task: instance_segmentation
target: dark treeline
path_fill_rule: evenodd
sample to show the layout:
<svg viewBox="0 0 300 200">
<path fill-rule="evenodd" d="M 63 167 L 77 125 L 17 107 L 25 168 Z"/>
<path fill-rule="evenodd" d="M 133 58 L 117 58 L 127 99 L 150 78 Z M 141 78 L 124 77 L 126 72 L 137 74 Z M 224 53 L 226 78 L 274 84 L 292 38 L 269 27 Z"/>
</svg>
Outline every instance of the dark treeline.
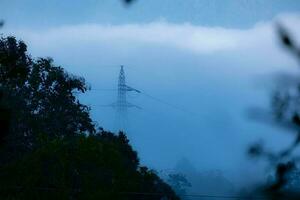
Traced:
<svg viewBox="0 0 300 200">
<path fill-rule="evenodd" d="M 172 189 L 158 177 L 154 171 L 140 165 L 137 153 L 131 147 L 125 134 L 121 132 L 117 135 L 107 132 L 102 129 L 97 130 L 89 114 L 89 107 L 80 103 L 75 94 L 83 93 L 89 89 L 84 79 L 67 73 L 62 67 L 54 65 L 51 58 L 42 58 L 34 59 L 27 52 L 26 43 L 17 40 L 13 37 L 1 37 L 0 42 L 0 172 L 0 193 L 1 199 L 163 199 L 178 199 Z"/>
</svg>

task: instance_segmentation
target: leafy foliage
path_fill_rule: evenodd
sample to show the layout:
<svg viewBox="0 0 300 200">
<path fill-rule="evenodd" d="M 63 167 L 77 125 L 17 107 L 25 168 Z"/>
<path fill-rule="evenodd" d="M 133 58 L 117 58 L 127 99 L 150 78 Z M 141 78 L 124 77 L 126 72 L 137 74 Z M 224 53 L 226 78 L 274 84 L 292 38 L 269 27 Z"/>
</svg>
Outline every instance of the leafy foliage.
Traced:
<svg viewBox="0 0 300 200">
<path fill-rule="evenodd" d="M 79 133 L 86 132 L 91 134 L 95 132 L 94 126 L 89 116 L 89 108 L 79 102 L 75 95 L 75 91 L 84 92 L 88 89 L 83 78 L 76 77 L 67 73 L 60 67 L 54 65 L 52 59 L 48 58 L 40 58 L 34 61 L 27 53 L 27 47 L 22 41 L 18 41 L 13 37 L 9 37 L 0 39 L 0 88 L 2 95 L 1 106 L 10 111 L 10 134 L 4 137 L 6 141 L 11 141 L 10 144 L 13 148 L 32 149 L 37 144 L 35 140 L 37 135 L 42 133 L 51 138 L 67 136 Z"/>
<path fill-rule="evenodd" d="M 53 60 L 49 58 L 32 59 L 27 52 L 27 47 L 23 41 L 17 41 L 14 37 L 0 38 L 0 150 L 0 199 L 155 199 L 159 200 L 163 198 L 175 200 L 178 198 L 169 185 L 163 182 L 155 173 L 146 167 L 140 166 L 137 154 L 129 144 L 129 141 L 124 133 L 115 134 L 101 130 L 97 133 L 89 114 L 89 108 L 79 102 L 76 96 L 76 92 L 84 93 L 88 88 L 84 79 L 69 74 L 61 67 L 54 65 Z"/>
<path fill-rule="evenodd" d="M 66 199 L 70 198 L 77 199 L 160 199 L 165 196 L 168 199 L 178 199 L 172 189 L 159 178 L 154 172 L 149 170 L 145 167 L 140 167 L 136 152 L 132 150 L 125 135 L 121 133 L 117 136 L 108 132 L 102 132 L 95 135 L 88 136 L 80 135 L 71 138 L 55 139 L 18 161 L 1 167 L 0 180 L 0 195 L 7 198 L 26 199 Z M 154 193 L 158 196 L 143 197 L 136 195 L 136 193 Z"/>
</svg>

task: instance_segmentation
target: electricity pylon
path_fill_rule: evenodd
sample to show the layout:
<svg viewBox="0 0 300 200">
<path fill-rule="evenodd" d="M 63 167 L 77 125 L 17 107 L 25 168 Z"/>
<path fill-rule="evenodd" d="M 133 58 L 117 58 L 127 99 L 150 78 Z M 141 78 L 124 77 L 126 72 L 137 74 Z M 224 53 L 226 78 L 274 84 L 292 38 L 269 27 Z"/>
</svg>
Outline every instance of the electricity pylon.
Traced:
<svg viewBox="0 0 300 200">
<path fill-rule="evenodd" d="M 138 106 L 128 102 L 126 96 L 127 98 L 127 92 L 133 91 L 134 92 L 141 93 L 140 91 L 131 87 L 126 85 L 126 79 L 125 75 L 124 68 L 125 67 L 121 66 L 118 80 L 117 99 L 117 101 L 111 105 L 116 109 L 116 131 L 126 131 L 128 121 L 127 114 L 127 109 L 132 107 L 139 108 L 141 108 Z"/>
</svg>

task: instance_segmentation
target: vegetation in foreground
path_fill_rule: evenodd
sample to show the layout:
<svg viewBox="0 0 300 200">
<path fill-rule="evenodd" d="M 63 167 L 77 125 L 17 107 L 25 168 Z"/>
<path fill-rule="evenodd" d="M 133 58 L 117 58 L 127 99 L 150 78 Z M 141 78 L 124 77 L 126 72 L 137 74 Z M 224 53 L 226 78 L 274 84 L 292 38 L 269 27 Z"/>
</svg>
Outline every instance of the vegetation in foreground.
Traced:
<svg viewBox="0 0 300 200">
<path fill-rule="evenodd" d="M 89 89 L 83 78 L 74 76 L 65 72 L 63 68 L 53 64 L 53 60 L 49 58 L 43 58 L 33 59 L 27 52 L 27 47 L 24 42 L 18 41 L 13 37 L 2 37 L 0 41 L 0 181 L 0 193 L 1 199 L 158 199 L 179 199 L 169 185 L 165 183 L 152 171 L 140 165 L 137 154 L 132 148 L 124 133 L 115 134 L 101 130 L 97 130 L 89 114 L 89 107 L 81 104 L 77 98 L 75 93 L 83 93 Z"/>
</svg>

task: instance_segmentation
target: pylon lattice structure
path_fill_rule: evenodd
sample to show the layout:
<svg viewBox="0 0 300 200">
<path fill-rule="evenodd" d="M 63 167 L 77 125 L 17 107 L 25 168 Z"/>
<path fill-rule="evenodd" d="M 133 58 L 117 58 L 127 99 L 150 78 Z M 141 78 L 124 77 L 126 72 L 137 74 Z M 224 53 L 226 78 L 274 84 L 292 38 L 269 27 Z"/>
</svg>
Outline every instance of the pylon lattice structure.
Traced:
<svg viewBox="0 0 300 200">
<path fill-rule="evenodd" d="M 122 65 L 121 67 L 118 80 L 117 99 L 117 101 L 111 105 L 116 109 L 116 131 L 124 131 L 125 133 L 128 124 L 127 111 L 127 109 L 132 107 L 141 108 L 138 106 L 128 102 L 127 99 L 127 93 L 131 91 L 139 93 L 141 93 L 140 91 L 131 87 L 126 85 L 126 79 L 125 75 L 124 68 Z"/>
</svg>

